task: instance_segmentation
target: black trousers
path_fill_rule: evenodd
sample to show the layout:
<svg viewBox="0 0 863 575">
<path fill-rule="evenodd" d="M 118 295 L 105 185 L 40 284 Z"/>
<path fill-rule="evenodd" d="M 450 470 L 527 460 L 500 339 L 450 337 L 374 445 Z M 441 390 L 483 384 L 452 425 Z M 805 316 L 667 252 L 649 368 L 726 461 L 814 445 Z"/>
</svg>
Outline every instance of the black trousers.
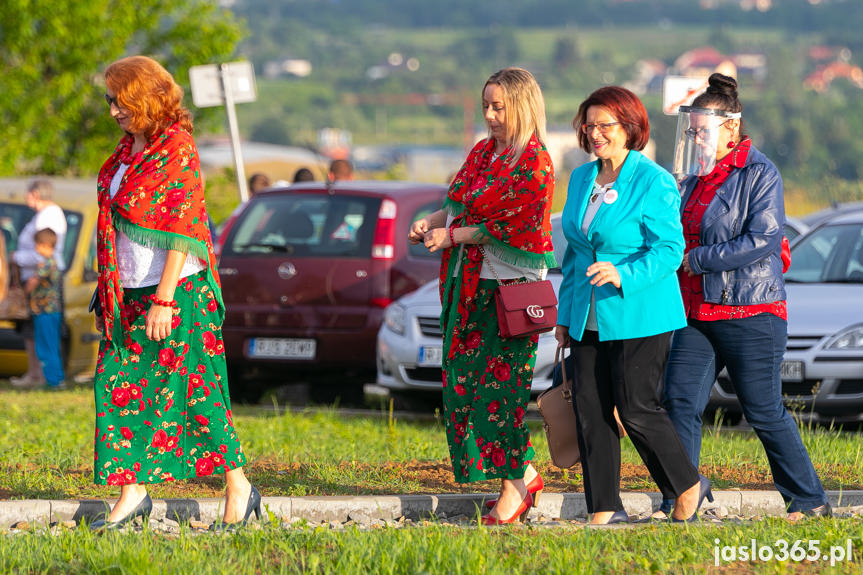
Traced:
<svg viewBox="0 0 863 575">
<path fill-rule="evenodd" d="M 572 340 L 574 404 L 577 420 L 578 438 L 588 513 L 623 510 L 620 494 L 620 441 L 613 412 L 615 406 L 625 429 L 647 468 L 665 498 L 675 498 L 698 482 L 699 476 L 660 401 L 662 380 L 670 344 L 670 333 L 624 340 L 599 341 L 597 332 L 585 331 L 581 341 Z"/>
</svg>

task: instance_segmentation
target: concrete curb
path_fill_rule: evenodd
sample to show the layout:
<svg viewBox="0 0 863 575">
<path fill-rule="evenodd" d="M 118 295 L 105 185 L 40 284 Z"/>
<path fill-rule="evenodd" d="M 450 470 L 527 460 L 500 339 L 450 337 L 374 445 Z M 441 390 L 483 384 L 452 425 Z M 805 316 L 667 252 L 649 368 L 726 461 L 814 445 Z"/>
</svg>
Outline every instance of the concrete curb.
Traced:
<svg viewBox="0 0 863 575">
<path fill-rule="evenodd" d="M 437 517 L 474 516 L 485 500 L 497 496 L 493 494 L 442 494 L 434 495 L 263 497 L 263 505 L 267 511 L 283 521 L 303 519 L 312 523 L 381 520 L 396 520 L 401 517 L 414 520 Z M 78 524 L 85 518 L 91 521 L 102 516 L 114 502 L 102 500 L 0 500 L 0 528 L 7 528 L 18 523 L 41 524 L 73 521 Z M 719 516 L 751 517 L 772 515 L 780 516 L 785 514 L 784 502 L 777 491 L 728 491 L 714 491 L 714 503 L 705 502 L 702 510 L 715 510 Z M 160 499 L 153 501 L 152 518 L 161 520 L 213 522 L 221 515 L 222 499 Z M 542 516 L 567 520 L 586 519 L 587 512 L 584 493 L 543 493 L 537 508 L 530 513 L 532 517 Z M 645 516 L 658 506 L 661 496 L 654 492 L 622 492 L 621 497 L 625 508 L 630 515 Z M 863 506 L 863 490 L 849 491 L 828 491 L 828 498 L 833 508 Z"/>
</svg>

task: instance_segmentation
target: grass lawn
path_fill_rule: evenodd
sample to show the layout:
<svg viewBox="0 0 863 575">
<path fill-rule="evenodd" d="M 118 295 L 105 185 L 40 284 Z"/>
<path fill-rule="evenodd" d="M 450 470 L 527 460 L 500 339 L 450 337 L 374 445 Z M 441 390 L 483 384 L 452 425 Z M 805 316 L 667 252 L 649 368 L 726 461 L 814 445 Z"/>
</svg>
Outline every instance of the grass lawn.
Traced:
<svg viewBox="0 0 863 575">
<path fill-rule="evenodd" d="M 388 417 L 345 417 L 331 410 L 276 414 L 238 409 L 234 420 L 250 462 L 247 471 L 265 495 L 321 495 L 386 494 L 497 491 L 496 481 L 461 486 L 453 482 L 442 421 L 410 422 Z M 0 388 L 5 415 L 0 420 L 0 498 L 28 499 L 104 498 L 116 495 L 116 491 L 92 485 L 92 441 L 94 420 L 92 393 L 86 389 L 62 392 L 18 392 Z M 703 441 L 701 470 L 719 488 L 772 489 L 768 465 L 760 443 L 752 432 L 735 432 L 707 426 Z M 821 429 L 802 429 L 803 438 L 826 489 L 863 489 L 863 444 L 858 433 Z M 546 479 L 548 491 L 583 491 L 580 465 L 566 472 L 550 465 L 544 436 L 539 423 L 531 423 L 532 438 L 537 454 L 536 464 Z M 221 476 L 153 486 L 153 497 L 211 497 L 220 495 L 223 485 Z M 649 492 L 656 489 L 629 440 L 623 440 L 622 489 Z"/>
<path fill-rule="evenodd" d="M 790 525 L 780 518 L 755 522 L 708 527 L 648 525 L 622 529 L 590 529 L 574 526 L 538 529 L 524 526 L 501 528 L 467 528 L 435 526 L 336 531 L 318 527 L 248 530 L 233 536 L 192 535 L 188 530 L 173 538 L 150 533 L 94 535 L 82 530 L 68 531 L 56 536 L 34 534 L 0 537 L 0 573 L 166 573 L 338 573 L 342 575 L 374 573 L 442 573 L 446 574 L 499 573 L 649 573 L 672 574 L 699 573 L 859 573 L 863 527 L 858 519 L 828 519 Z M 739 547 L 750 549 L 754 542 L 762 559 L 755 561 L 732 561 L 732 552 L 739 558 Z M 800 560 L 808 555 L 818 561 Z"/>
<path fill-rule="evenodd" d="M 334 531 L 314 526 L 250 529 L 233 536 L 195 534 L 185 529 L 177 537 L 149 532 L 95 536 L 86 531 L 62 529 L 54 536 L 37 527 L 32 533 L 0 534 L 0 573 L 506 573 L 727 573 L 859 573 L 863 532 L 859 517 L 810 520 L 791 525 L 779 518 L 704 526 L 646 524 L 622 529 L 590 529 L 571 523 L 556 527 L 468 528 L 431 523 L 418 527 Z M 249 474 L 265 495 L 418 493 L 497 490 L 494 482 L 464 487 L 453 484 L 441 422 L 408 422 L 386 417 L 345 417 L 332 411 L 268 414 L 238 408 L 234 421 L 250 457 Z M 86 390 L 20 393 L 0 388 L 5 413 L 0 422 L 0 498 L 100 498 L 116 496 L 117 490 L 92 486 L 92 394 Z M 762 448 L 752 433 L 730 432 L 709 427 L 705 429 L 702 470 L 720 488 L 772 488 Z M 863 487 L 860 434 L 804 428 L 803 436 L 827 489 Z M 548 479 L 548 491 L 582 491 L 580 468 L 564 472 L 550 466 L 542 430 L 535 424 L 532 430 L 538 456 L 537 465 Z M 221 478 L 204 478 L 153 487 L 154 498 L 218 496 L 222 488 Z M 631 443 L 623 441 L 623 489 L 655 490 Z M 740 561 L 741 546 L 750 550 L 754 541 L 764 560 Z M 790 560 L 780 561 L 784 549 Z M 794 560 L 808 556 L 818 561 Z"/>
</svg>

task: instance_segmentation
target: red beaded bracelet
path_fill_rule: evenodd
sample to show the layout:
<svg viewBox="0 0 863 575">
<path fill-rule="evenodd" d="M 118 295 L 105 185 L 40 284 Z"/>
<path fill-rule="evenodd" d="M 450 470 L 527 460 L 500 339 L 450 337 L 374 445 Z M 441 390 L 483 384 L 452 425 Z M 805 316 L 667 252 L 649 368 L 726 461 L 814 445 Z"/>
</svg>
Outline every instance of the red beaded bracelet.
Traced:
<svg viewBox="0 0 863 575">
<path fill-rule="evenodd" d="M 173 308 L 177 306 L 176 300 L 172 300 L 168 301 L 162 300 L 157 297 L 156 294 L 151 294 L 150 297 L 151 302 L 157 305 L 165 307 L 169 307 Z"/>
<path fill-rule="evenodd" d="M 451 242 L 451 246 L 455 247 L 456 243 L 454 237 L 454 226 L 450 226 L 448 229 L 449 237 Z"/>
</svg>

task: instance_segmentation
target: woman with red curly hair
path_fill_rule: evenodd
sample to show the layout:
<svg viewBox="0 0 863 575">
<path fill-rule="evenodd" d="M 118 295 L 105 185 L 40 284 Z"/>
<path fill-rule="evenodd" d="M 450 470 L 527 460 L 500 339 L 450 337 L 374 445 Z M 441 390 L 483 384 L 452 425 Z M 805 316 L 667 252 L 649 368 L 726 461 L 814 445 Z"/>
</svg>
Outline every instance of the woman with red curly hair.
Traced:
<svg viewBox="0 0 863 575">
<path fill-rule="evenodd" d="M 227 486 L 224 514 L 216 529 L 245 524 L 253 511 L 260 517 L 260 495 L 245 477 L 242 467 L 247 463 L 232 422 L 221 328 L 224 310 L 204 199 L 204 189 L 197 150 L 191 135 L 193 126 L 189 111 L 182 106 L 183 90 L 160 64 L 142 55 L 117 60 L 105 70 L 106 98 L 112 117 L 125 134 L 100 171 L 98 182 L 99 217 L 97 234 L 99 323 L 103 330 L 94 382 L 96 403 L 95 484 L 121 485 L 121 496 L 107 518 L 90 524 L 94 529 L 116 529 L 150 513 L 153 505 L 145 485 L 225 472 Z"/>
</svg>

